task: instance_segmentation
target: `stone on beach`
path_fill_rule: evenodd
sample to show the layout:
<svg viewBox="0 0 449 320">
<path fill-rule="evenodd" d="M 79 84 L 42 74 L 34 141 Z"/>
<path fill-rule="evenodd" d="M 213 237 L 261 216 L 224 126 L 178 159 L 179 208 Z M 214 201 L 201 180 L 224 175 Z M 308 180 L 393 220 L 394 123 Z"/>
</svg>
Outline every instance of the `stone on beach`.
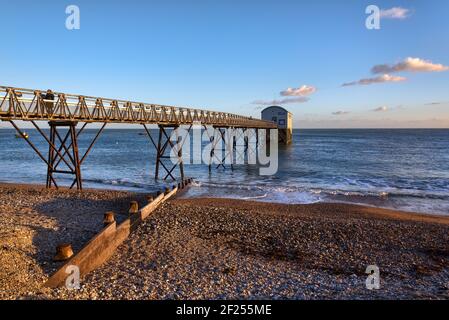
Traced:
<svg viewBox="0 0 449 320">
<path fill-rule="evenodd" d="M 170 200 L 154 212 L 117 251 L 112 258 L 99 269 L 84 277 L 81 291 L 69 291 L 63 288 L 52 292 L 49 296 L 53 298 L 88 299 L 93 296 L 99 299 L 322 299 L 395 299 L 416 298 L 417 293 L 423 298 L 449 299 L 449 291 L 440 289 L 449 281 L 449 219 L 403 213 L 380 209 L 341 204 L 285 205 L 218 199 L 199 199 L 185 200 Z M 379 265 L 382 285 L 380 290 L 366 290 L 366 266 Z M 418 273 L 415 265 L 422 267 Z"/>
<path fill-rule="evenodd" d="M 121 192 L 87 190 L 81 193 L 64 190 L 57 191 L 25 186 L 0 185 L 0 299 L 252 299 L 256 298 L 279 299 L 344 299 L 365 298 L 370 299 L 449 298 L 449 217 L 402 213 L 389 210 L 342 204 L 285 205 L 224 199 L 179 199 L 171 200 L 159 207 L 118 249 L 111 258 L 99 268 L 81 279 L 81 290 L 43 289 L 41 284 L 62 264 L 51 261 L 58 243 L 71 243 L 75 253 L 103 228 L 104 213 L 113 210 L 118 223 L 127 218 L 130 201 L 147 202 L 147 195 Z M 365 286 L 367 265 L 376 265 L 380 268 L 381 290 L 367 290 Z"/>
</svg>

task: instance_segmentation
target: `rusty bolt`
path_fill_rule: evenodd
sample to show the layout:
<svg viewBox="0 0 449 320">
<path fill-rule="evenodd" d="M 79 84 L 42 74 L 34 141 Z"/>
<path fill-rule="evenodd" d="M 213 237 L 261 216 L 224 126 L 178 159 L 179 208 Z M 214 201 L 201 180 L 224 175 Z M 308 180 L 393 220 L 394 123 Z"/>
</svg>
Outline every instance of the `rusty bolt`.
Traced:
<svg viewBox="0 0 449 320">
<path fill-rule="evenodd" d="M 114 212 L 110 211 L 109 211 L 104 214 L 104 219 L 103 221 L 104 225 L 107 225 L 114 222 L 115 220 L 114 216 Z"/>
<path fill-rule="evenodd" d="M 66 244 L 61 244 L 57 246 L 56 251 L 56 256 L 54 257 L 54 261 L 63 261 L 68 259 L 72 257 L 74 253 L 73 252 L 71 244 L 70 244 L 64 243 Z"/>
<path fill-rule="evenodd" d="M 170 193 L 170 189 L 169 188 L 165 188 L 165 190 L 164 194 L 166 195 Z"/>
<path fill-rule="evenodd" d="M 138 206 L 138 202 L 136 201 L 132 201 L 130 202 L 130 206 L 129 213 L 130 215 L 138 213 L 139 210 Z"/>
</svg>

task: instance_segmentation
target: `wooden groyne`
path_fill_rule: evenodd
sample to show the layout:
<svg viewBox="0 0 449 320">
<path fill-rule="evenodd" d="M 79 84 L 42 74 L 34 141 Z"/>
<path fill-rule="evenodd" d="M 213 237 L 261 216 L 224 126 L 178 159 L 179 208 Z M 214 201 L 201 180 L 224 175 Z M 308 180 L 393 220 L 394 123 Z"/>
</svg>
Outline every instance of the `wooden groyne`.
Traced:
<svg viewBox="0 0 449 320">
<path fill-rule="evenodd" d="M 46 287 L 55 288 L 64 286 L 68 277 L 72 274 L 74 267 L 78 268 L 80 278 L 86 275 L 99 267 L 111 257 L 115 251 L 143 221 L 147 218 L 163 203 L 178 193 L 182 192 L 192 181 L 192 179 L 187 179 L 171 189 L 167 189 L 161 193 L 154 199 L 150 197 L 147 205 L 140 209 L 134 210 L 135 203 L 132 203 L 129 217 L 124 221 L 118 225 L 116 221 L 111 221 L 96 235 L 78 252 L 74 255 L 49 278 L 44 285 Z"/>
</svg>

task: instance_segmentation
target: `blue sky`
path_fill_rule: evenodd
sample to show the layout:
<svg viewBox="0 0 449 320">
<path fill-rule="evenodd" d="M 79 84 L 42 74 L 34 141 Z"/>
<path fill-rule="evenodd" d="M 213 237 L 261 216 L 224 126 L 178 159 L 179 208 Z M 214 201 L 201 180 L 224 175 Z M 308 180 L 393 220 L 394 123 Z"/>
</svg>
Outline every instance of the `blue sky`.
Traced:
<svg viewBox="0 0 449 320">
<path fill-rule="evenodd" d="M 0 85 L 52 90 L 163 104 L 196 107 L 259 116 L 261 103 L 285 99 L 308 100 L 300 103 L 286 103 L 282 105 L 293 113 L 296 127 L 449 127 L 449 42 L 449 0 L 368 1 L 345 0 L 309 1 L 196 1 L 192 0 L 176 1 L 17 1 L 2 1 L 0 22 L 3 44 L 0 54 Z M 384 76 L 371 72 L 372 66 L 390 64 L 388 75 L 398 81 L 346 86 L 341 84 Z M 367 30 L 365 8 L 372 3 L 384 10 L 380 30 Z M 81 30 L 65 29 L 66 6 L 76 4 L 81 12 Z M 396 17 L 391 8 L 403 9 L 404 16 Z M 290 87 L 296 96 L 280 95 Z M 313 93 L 302 94 L 301 88 L 313 88 Z M 424 63 L 424 70 L 418 67 Z"/>
</svg>

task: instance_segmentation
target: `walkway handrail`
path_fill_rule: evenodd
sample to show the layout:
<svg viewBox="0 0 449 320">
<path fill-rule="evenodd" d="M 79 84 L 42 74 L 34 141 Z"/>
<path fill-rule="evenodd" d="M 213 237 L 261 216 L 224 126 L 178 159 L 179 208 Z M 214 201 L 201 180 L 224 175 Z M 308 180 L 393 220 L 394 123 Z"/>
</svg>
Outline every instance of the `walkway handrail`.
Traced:
<svg viewBox="0 0 449 320">
<path fill-rule="evenodd" d="M 204 125 L 269 129 L 278 128 L 274 122 L 262 120 L 230 113 L 206 110 L 194 108 L 171 106 L 97 97 L 54 92 L 54 100 L 47 99 L 45 90 L 38 90 L 0 86 L 0 120 L 22 120 L 26 121 L 37 120 L 44 120 L 53 121 L 58 120 L 88 122 L 117 123 L 144 124 L 175 125 L 192 124 L 198 122 Z"/>
</svg>

